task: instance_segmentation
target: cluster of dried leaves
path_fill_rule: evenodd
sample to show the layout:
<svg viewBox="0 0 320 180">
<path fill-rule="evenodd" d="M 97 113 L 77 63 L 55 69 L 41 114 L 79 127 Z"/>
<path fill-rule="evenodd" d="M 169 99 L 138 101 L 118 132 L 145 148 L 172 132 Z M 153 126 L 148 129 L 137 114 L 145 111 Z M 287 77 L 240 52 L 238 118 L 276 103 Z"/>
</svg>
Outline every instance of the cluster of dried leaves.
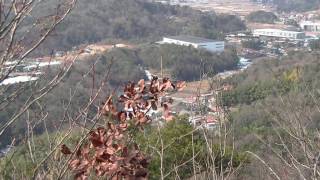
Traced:
<svg viewBox="0 0 320 180">
<path fill-rule="evenodd" d="M 146 84 L 144 80 L 140 80 L 137 84 L 130 82 L 125 85 L 124 92 L 118 99 L 118 103 L 114 104 L 112 95 L 107 99 L 100 111 L 103 115 L 111 117 L 111 120 L 107 123 L 106 127 L 100 127 L 90 132 L 88 137 L 89 143 L 73 152 L 65 145 L 61 145 L 61 152 L 66 155 L 71 155 L 71 159 L 69 162 L 69 168 L 75 172 L 75 179 L 87 179 L 94 169 L 96 177 L 106 176 L 112 179 L 147 179 L 148 175 L 147 166 L 149 162 L 149 158 L 144 155 L 139 149 L 137 144 L 133 143 L 130 138 L 128 131 L 130 124 L 142 130 L 147 123 L 151 122 L 151 118 L 147 114 L 152 109 L 157 110 L 159 105 L 164 109 L 163 113 L 166 120 L 170 120 L 174 117 L 170 114 L 169 105 L 173 100 L 164 98 L 164 96 L 169 90 L 180 90 L 185 87 L 185 82 L 172 83 L 167 77 L 161 80 L 154 76 L 150 83 Z"/>
</svg>

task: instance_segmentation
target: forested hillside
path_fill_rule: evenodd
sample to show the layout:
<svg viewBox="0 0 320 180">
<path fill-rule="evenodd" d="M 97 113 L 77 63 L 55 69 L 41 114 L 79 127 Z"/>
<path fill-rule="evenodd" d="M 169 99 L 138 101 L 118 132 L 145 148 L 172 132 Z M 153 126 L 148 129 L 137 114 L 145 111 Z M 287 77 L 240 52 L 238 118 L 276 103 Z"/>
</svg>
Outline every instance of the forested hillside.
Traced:
<svg viewBox="0 0 320 180">
<path fill-rule="evenodd" d="M 28 125 L 26 118 L 31 119 L 37 119 L 42 115 L 42 112 L 50 112 L 46 118 L 46 124 L 39 124 L 34 130 L 35 135 L 38 135 L 42 133 L 46 130 L 53 132 L 59 128 L 59 123 L 63 128 L 65 125 L 66 112 L 69 117 L 74 117 L 78 112 L 80 108 L 84 108 L 88 102 L 100 88 L 102 86 L 103 90 L 100 94 L 99 101 L 95 101 L 93 105 L 90 106 L 88 117 L 97 112 L 97 107 L 100 103 L 101 100 L 116 88 L 126 82 L 132 80 L 137 80 L 145 77 L 144 71 L 143 73 L 137 64 L 142 63 L 135 59 L 127 59 L 122 57 L 120 52 L 108 53 L 108 54 L 77 62 L 70 70 L 59 84 L 42 99 L 39 101 L 38 105 L 31 106 L 27 114 L 24 115 L 0 137 L 0 149 L 9 144 L 14 138 L 17 143 L 24 140 L 23 138 L 26 134 L 26 130 Z M 1 121 L 0 126 L 4 124 L 19 110 L 17 107 L 21 106 L 27 98 L 32 98 L 32 93 L 53 79 L 60 70 L 61 69 L 54 67 L 46 69 L 44 77 L 43 75 L 38 83 L 27 83 L 24 92 L 13 102 L 6 107 L 6 111 L 1 111 L 0 114 Z M 13 85 L 7 88 L 6 94 L 3 95 L 4 99 L 9 97 L 10 93 L 15 91 L 18 87 Z M 79 119 L 78 122 L 84 121 L 83 119 Z"/>
<path fill-rule="evenodd" d="M 161 57 L 163 61 L 163 68 L 168 70 L 173 78 L 181 80 L 190 81 L 199 80 L 200 72 L 207 75 L 209 78 L 220 72 L 227 70 L 232 70 L 237 68 L 238 62 L 238 58 L 237 53 L 235 49 L 231 47 L 226 49 L 223 53 L 212 53 L 205 50 L 197 49 L 192 47 L 188 47 L 173 45 L 143 45 L 136 50 L 137 54 L 142 61 L 144 66 L 153 69 L 160 71 L 161 66 L 160 63 Z"/>
<path fill-rule="evenodd" d="M 231 176 L 236 179 L 273 179 L 274 176 L 256 156 L 266 161 L 272 170 L 281 178 L 299 179 L 300 176 L 310 177 L 310 169 L 303 169 L 292 165 L 301 164 L 310 166 L 313 162 L 309 160 L 318 153 L 317 144 L 318 140 L 314 138 L 319 128 L 320 117 L 319 104 L 320 96 L 319 92 L 320 86 L 320 66 L 318 60 L 320 56 L 319 52 L 308 53 L 302 52 L 291 52 L 289 56 L 278 59 L 264 59 L 260 60 L 247 70 L 231 78 L 220 82 L 231 84 L 235 89 L 221 94 L 221 101 L 225 107 L 231 107 L 225 128 L 232 130 L 231 136 L 227 136 L 225 149 L 222 157 L 218 136 L 212 136 L 212 147 L 208 148 L 205 139 L 207 134 L 195 130 L 187 121 L 188 117 L 182 116 L 167 124 L 160 130 L 155 126 L 150 126 L 143 131 L 135 133 L 135 140 L 145 152 L 149 152 L 153 156 L 149 167 L 150 179 L 158 179 L 163 175 L 158 169 L 164 165 L 163 172 L 168 173 L 168 177 L 174 177 L 171 170 L 177 164 L 183 163 L 177 170 L 180 177 L 187 178 L 194 174 L 192 169 L 195 165 L 188 159 L 196 151 L 195 160 L 199 169 L 204 172 L 212 167 L 208 162 L 211 153 L 219 154 L 213 162 L 222 164 L 222 170 L 227 172 L 229 167 L 240 168 Z M 46 126 L 38 126 L 34 134 L 42 132 L 48 127 L 55 131 L 59 124 L 78 113 L 77 107 L 82 107 L 92 94 L 92 87 L 99 85 L 113 58 L 113 67 L 115 68 L 110 77 L 111 81 L 106 86 L 103 94 L 108 94 L 114 90 L 110 86 L 129 79 L 134 80 L 141 77 L 137 64 L 146 64 L 157 67 L 157 55 L 145 47 L 136 50 L 118 49 L 97 59 L 76 65 L 63 83 L 48 96 L 41 101 L 41 107 L 34 106 L 30 109 L 27 117 L 35 120 L 39 112 L 51 112 L 46 119 Z M 1 170 L 3 177 L 12 177 L 10 173 L 15 166 L 9 164 L 11 157 L 18 163 L 18 175 L 24 174 L 28 177 L 32 176 L 32 169 L 44 158 L 49 146 L 46 138 L 61 138 L 59 133 L 53 133 L 49 130 L 47 135 L 35 136 L 35 145 L 33 153 L 38 154 L 34 159 L 27 151 L 27 145 L 22 145 L 16 148 L 15 154 L 11 154 L 0 162 L 0 166 L 6 167 Z M 23 117 L 14 128 L 9 129 L 16 138 L 18 133 L 23 137 L 26 124 Z M 97 106 L 90 106 L 89 113 L 77 120 L 77 123 L 82 123 L 90 120 L 97 110 Z M 45 162 L 45 166 L 51 168 L 59 168 L 59 163 L 55 160 L 51 159 Z M 77 134 L 72 134 L 68 141 L 71 144 L 77 142 Z M 86 75 L 82 73 L 93 67 L 95 63 L 95 76 L 91 72 Z M 171 148 L 166 148 L 163 155 L 157 154 L 163 145 Z M 160 131 L 164 145 L 158 144 Z M 160 50 L 172 49 L 173 46 L 163 46 Z M 130 74 L 124 73 L 131 68 L 134 73 Z M 70 97 L 74 98 L 69 106 L 67 106 Z M 169 50 L 165 56 L 174 56 Z M 64 134 L 66 126 L 58 132 Z M 0 142 L 9 143 L 10 139 L 5 139 Z M 311 155 L 303 156 L 303 152 L 307 152 Z M 150 55 L 150 59 L 145 59 L 146 54 Z M 249 158 L 248 153 L 255 154 Z M 305 141 L 300 141 L 300 138 L 305 138 Z M 92 85 L 93 78 L 96 83 Z M 114 77 L 121 80 L 113 80 Z M 42 166 L 41 170 L 46 171 Z M 100 104 L 99 100 L 95 104 Z M 160 48 L 156 46 L 152 48 Z"/>
<path fill-rule="evenodd" d="M 78 114 L 78 107 L 83 107 L 86 103 L 100 87 L 101 83 L 105 81 L 102 97 L 127 82 L 140 79 L 145 77 L 144 68 L 151 68 L 156 70 L 160 70 L 160 63 L 161 55 L 163 58 L 163 65 L 175 79 L 190 81 L 199 79 L 200 71 L 206 74 L 210 77 L 219 72 L 230 69 L 235 69 L 238 64 L 238 58 L 235 50 L 230 48 L 221 54 L 216 54 L 190 47 L 186 47 L 173 45 L 149 45 L 141 45 L 135 49 L 128 49 L 116 48 L 99 56 L 89 57 L 78 62 L 74 66 L 58 86 L 42 99 L 41 103 L 43 107 L 34 106 L 30 109 L 29 114 L 30 118 L 36 118 L 38 112 L 45 110 L 49 112 L 46 125 L 50 132 L 53 132 L 56 125 L 56 120 L 63 121 L 65 113 L 63 108 L 64 104 L 70 101 L 70 96 L 72 93 L 72 97 L 67 113 L 71 116 Z M 53 68 L 47 69 L 46 76 L 42 77 L 39 83 L 31 86 L 13 103 L 6 110 L 0 112 L 0 118 L 4 119 L 0 124 L 1 125 L 5 123 L 5 119 L 9 119 L 15 113 L 17 105 L 22 103 L 32 94 L 32 90 L 36 89 L 51 80 L 59 69 Z M 27 124 L 24 120 L 24 118 L 20 118 L 6 133 L 5 135 L 0 137 L 0 148 L 10 143 L 13 137 L 18 141 L 22 140 Z M 40 125 L 34 132 L 40 134 L 46 129 Z M 96 113 L 97 108 L 92 105 L 90 114 Z M 15 89 L 13 85 L 10 89 Z M 7 91 L 8 95 L 12 91 Z M 100 102 L 95 102 L 96 106 Z M 59 98 L 58 102 L 56 97 Z"/>
<path fill-rule="evenodd" d="M 306 89 L 313 89 L 318 86 L 319 86 L 319 82 L 313 78 L 318 76 L 318 72 L 317 72 L 319 53 L 315 52 L 311 54 L 305 53 L 300 53 L 292 52 L 290 56 L 281 58 L 281 60 L 275 59 L 269 59 L 263 60 L 255 65 L 246 72 L 234 77 L 227 81 L 238 88 L 229 93 L 225 94 L 224 102 L 228 105 L 237 104 L 250 104 L 257 100 L 263 99 L 271 95 L 286 94 L 290 91 L 297 85 L 300 86 L 299 90 L 302 91 L 307 90 L 303 87 L 309 87 Z"/>
<path fill-rule="evenodd" d="M 314 135 L 319 129 L 320 116 L 319 105 L 320 95 L 319 91 L 320 85 L 320 76 L 319 53 L 303 53 L 299 52 L 292 53 L 287 57 L 271 60 L 270 59 L 262 60 L 254 65 L 241 75 L 228 80 L 228 82 L 234 85 L 235 89 L 222 95 L 225 105 L 234 107 L 230 114 L 232 123 L 235 128 L 235 137 L 236 147 L 240 149 L 252 151 L 268 162 L 273 170 L 282 178 L 287 177 L 294 179 L 302 176 L 309 177 L 310 175 L 308 170 L 286 166 L 282 166 L 285 161 L 289 164 L 296 164 L 290 160 L 297 158 L 297 163 L 306 164 L 311 163 L 308 157 L 300 156 L 306 151 L 311 154 L 317 153 L 317 147 L 309 147 L 304 149 L 297 139 L 302 137 L 306 140 L 305 145 L 310 144 L 317 144 Z M 263 167 L 258 159 L 245 168 L 242 174 L 242 179 L 253 179 L 264 178 L 257 171 Z M 287 157 L 289 152 L 292 157 Z M 297 169 L 302 171 L 297 173 Z M 266 179 L 273 177 L 271 176 Z"/>
<path fill-rule="evenodd" d="M 91 1 L 83 0 L 79 0 L 77 6 L 62 24 L 57 28 L 55 33 L 41 47 L 37 52 L 50 54 L 52 50 L 66 50 L 84 43 L 92 43 L 104 40 L 110 40 L 110 42 L 116 42 L 120 40 L 143 41 L 147 41 L 151 42 L 159 39 L 165 35 L 176 35 L 183 34 L 194 35 L 207 38 L 219 39 L 223 38 L 223 33 L 235 31 L 244 30 L 246 25 L 237 17 L 232 15 L 217 15 L 212 12 L 203 13 L 199 11 L 186 7 L 164 5 L 159 3 L 151 3 L 140 0 L 97 0 Z M 41 12 L 49 10 L 50 4 L 56 2 L 51 0 L 39 10 L 34 12 L 35 16 L 41 16 Z"/>
<path fill-rule="evenodd" d="M 151 3 L 140 0 L 96 0 L 92 1 L 80 0 L 70 15 L 55 30 L 36 51 L 37 54 L 48 55 L 57 50 L 66 51 L 81 44 L 104 41 L 117 42 L 121 40 L 147 42 L 158 40 L 164 35 L 191 34 L 211 38 L 223 38 L 223 32 L 237 31 L 245 28 L 244 24 L 237 16 L 227 15 L 217 15 L 213 13 L 204 13 L 185 7 L 163 5 L 159 3 Z M 70 101 L 67 110 L 68 117 L 78 113 L 79 107 L 83 107 L 98 89 L 102 82 L 106 81 L 103 87 L 109 90 L 104 90 L 103 95 L 107 94 L 129 80 L 137 80 L 145 77 L 143 67 L 159 69 L 159 60 L 163 55 L 164 66 L 169 69 L 174 77 L 181 80 L 193 80 L 199 78 L 199 69 L 204 68 L 206 72 L 212 75 L 226 69 L 234 69 L 239 61 L 234 50 L 230 48 L 220 55 L 194 49 L 190 47 L 166 46 L 157 46 L 149 44 L 132 50 L 128 49 L 115 49 L 100 56 L 96 56 L 76 62 L 72 68 L 63 79 L 61 83 L 39 102 L 44 106 L 31 106 L 27 117 L 31 119 L 39 117 L 38 113 L 43 110 L 49 112 L 47 124 L 41 124 L 35 128 L 35 134 L 40 134 L 47 128 L 51 132 L 56 130 L 58 122 L 65 122 L 66 115 L 64 107 Z M 0 125 L 2 125 L 16 113 L 25 100 L 32 97 L 32 92 L 53 78 L 55 74 L 61 70 L 53 67 L 46 70 L 39 83 L 26 84 L 26 90 L 0 114 L 1 120 Z M 25 120 L 26 116 L 23 116 L 1 136 L 0 147 L 8 145 L 15 138 L 16 142 L 23 140 L 27 124 Z M 33 18 L 40 17 L 45 12 L 49 14 L 56 12 L 51 7 L 58 5 L 56 1 L 50 0 L 40 4 L 40 7 L 31 12 L 35 16 L 27 16 L 21 29 L 21 33 Z M 10 86 L 4 95 L 5 100 L 10 93 L 16 91 L 18 87 Z M 96 112 L 98 101 L 90 107 L 92 112 Z M 200 68 L 201 58 L 204 62 Z M 37 32 L 29 32 L 35 35 Z M 32 35 L 27 37 L 32 39 Z"/>
</svg>

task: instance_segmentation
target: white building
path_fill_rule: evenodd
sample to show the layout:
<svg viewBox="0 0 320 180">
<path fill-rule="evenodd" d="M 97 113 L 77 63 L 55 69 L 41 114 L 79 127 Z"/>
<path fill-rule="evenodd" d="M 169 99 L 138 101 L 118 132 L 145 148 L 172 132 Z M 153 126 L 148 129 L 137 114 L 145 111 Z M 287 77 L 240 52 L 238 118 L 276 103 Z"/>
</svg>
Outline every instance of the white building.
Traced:
<svg viewBox="0 0 320 180">
<path fill-rule="evenodd" d="M 211 52 L 220 52 L 224 51 L 225 44 L 224 41 L 219 41 L 208 39 L 198 37 L 188 36 L 174 36 L 170 37 L 164 37 L 162 42 L 161 43 L 169 44 L 173 44 L 187 46 L 192 46 L 195 48 L 202 48 L 207 50 Z"/>
<path fill-rule="evenodd" d="M 304 31 L 315 32 L 320 32 L 320 22 L 304 21 L 303 20 L 300 24 L 300 26 Z"/>
<path fill-rule="evenodd" d="M 273 37 L 280 38 L 284 38 L 294 40 L 304 39 L 305 38 L 305 34 L 304 32 L 292 31 L 276 29 L 256 29 L 253 31 L 253 35 L 258 37 L 260 36 Z"/>
</svg>

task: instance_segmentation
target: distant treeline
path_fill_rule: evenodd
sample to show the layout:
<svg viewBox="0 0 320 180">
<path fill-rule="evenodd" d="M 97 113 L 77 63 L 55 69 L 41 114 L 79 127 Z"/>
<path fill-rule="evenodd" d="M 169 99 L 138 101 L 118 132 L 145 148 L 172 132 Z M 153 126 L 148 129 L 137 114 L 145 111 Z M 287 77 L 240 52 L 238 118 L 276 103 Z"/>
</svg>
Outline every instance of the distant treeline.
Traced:
<svg viewBox="0 0 320 180">
<path fill-rule="evenodd" d="M 141 65 L 145 67 L 160 71 L 161 65 L 161 57 L 163 64 L 163 68 L 167 70 L 174 79 L 181 80 L 190 81 L 199 80 L 200 74 L 208 76 L 212 76 L 217 73 L 227 70 L 235 69 L 238 64 L 238 59 L 236 50 L 232 48 L 228 48 L 222 53 L 213 53 L 203 50 L 196 49 L 192 47 L 173 45 L 166 44 L 168 45 L 145 44 L 133 50 L 121 49 L 116 50 L 112 52 L 116 57 L 120 57 L 124 60 L 131 61 L 135 59 L 135 61 L 141 61 Z"/>
<path fill-rule="evenodd" d="M 251 13 L 245 18 L 250 22 L 264 23 L 273 24 L 277 19 L 278 21 L 278 17 L 275 14 L 271 12 L 261 11 L 256 11 Z"/>
</svg>

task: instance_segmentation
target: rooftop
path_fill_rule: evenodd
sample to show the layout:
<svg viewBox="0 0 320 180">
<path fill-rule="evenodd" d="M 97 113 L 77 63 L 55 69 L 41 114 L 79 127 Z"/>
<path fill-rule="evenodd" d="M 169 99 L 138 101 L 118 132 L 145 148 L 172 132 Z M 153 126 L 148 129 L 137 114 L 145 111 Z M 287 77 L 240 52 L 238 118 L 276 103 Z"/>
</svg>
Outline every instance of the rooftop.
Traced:
<svg viewBox="0 0 320 180">
<path fill-rule="evenodd" d="M 248 26 L 248 28 L 252 30 L 257 29 L 289 29 L 296 28 L 296 27 L 289 25 L 281 24 L 277 23 L 273 24 L 255 23 L 250 23 L 246 26 Z"/>
<path fill-rule="evenodd" d="M 179 35 L 181 36 L 174 36 L 164 37 L 166 38 L 182 41 L 194 43 L 204 43 L 215 42 L 219 42 L 216 40 L 209 39 L 198 37 L 183 35 Z"/>
</svg>

